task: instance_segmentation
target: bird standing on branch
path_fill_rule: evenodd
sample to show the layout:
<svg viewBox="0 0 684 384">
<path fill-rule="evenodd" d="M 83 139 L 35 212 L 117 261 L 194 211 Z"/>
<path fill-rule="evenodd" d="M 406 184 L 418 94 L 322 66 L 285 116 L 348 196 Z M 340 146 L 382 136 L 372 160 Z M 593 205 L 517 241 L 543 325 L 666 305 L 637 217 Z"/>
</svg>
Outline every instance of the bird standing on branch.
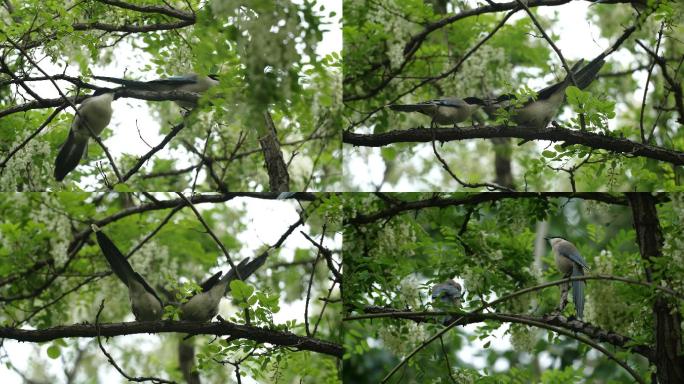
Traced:
<svg viewBox="0 0 684 384">
<path fill-rule="evenodd" d="M 558 269 L 566 278 L 571 276 L 574 277 L 584 275 L 584 269 L 590 270 L 585 260 L 583 259 L 575 245 L 561 237 L 554 236 L 545 238 L 551 245 L 555 258 L 556 265 Z M 584 281 L 575 280 L 571 282 L 573 294 L 573 300 L 575 305 L 577 318 L 582 319 L 583 315 L 585 298 L 584 297 Z M 564 309 L 563 300 L 563 295 L 562 293 L 560 310 Z M 567 284 L 565 284 L 565 290 L 564 295 L 567 295 Z"/>
<path fill-rule="evenodd" d="M 220 279 L 222 272 L 217 273 L 211 277 L 201 285 L 202 291 L 197 293 L 190 297 L 188 301 L 182 304 L 180 317 L 182 320 L 195 321 L 208 321 L 218 314 L 218 306 L 220 301 L 230 290 L 230 282 L 238 278 L 238 274 L 232 269 Z M 253 274 L 257 269 L 263 265 L 269 253 L 265 253 L 250 262 L 249 258 L 242 260 L 236 267 L 239 272 L 239 278 L 244 280 Z"/>
<path fill-rule="evenodd" d="M 96 235 L 97 242 L 115 275 L 128 287 L 130 301 L 133 313 L 137 321 L 151 321 L 161 319 L 163 312 L 163 303 L 154 290 L 144 279 L 141 275 L 135 272 L 125 257 L 108 237 L 94 224 L 90 225 Z"/>
<path fill-rule="evenodd" d="M 448 279 L 442 283 L 435 284 L 432 289 L 432 300 L 434 304 L 438 300 L 440 301 L 436 303 L 438 307 L 442 307 L 446 309 L 460 308 L 461 306 L 463 294 L 461 285 L 452 279 Z M 442 321 L 445 326 L 449 323 L 450 316 L 446 316 Z"/>
<path fill-rule="evenodd" d="M 111 102 L 116 98 L 114 89 L 102 88 L 93 93 L 93 95 L 82 102 L 78 108 L 66 141 L 62 146 L 55 161 L 54 177 L 58 181 L 62 181 L 66 176 L 70 172 L 78 165 L 81 159 L 87 152 L 87 146 L 89 138 L 93 136 L 98 136 L 110 122 L 112 114 Z"/>
<path fill-rule="evenodd" d="M 477 109 L 484 105 L 484 101 L 475 97 L 468 97 L 464 99 L 449 97 L 447 98 L 436 99 L 414 104 L 395 104 L 389 105 L 390 109 L 400 112 L 417 112 L 431 117 L 431 127 L 438 125 L 453 125 L 457 129 L 457 124 L 470 118 Z"/>
</svg>

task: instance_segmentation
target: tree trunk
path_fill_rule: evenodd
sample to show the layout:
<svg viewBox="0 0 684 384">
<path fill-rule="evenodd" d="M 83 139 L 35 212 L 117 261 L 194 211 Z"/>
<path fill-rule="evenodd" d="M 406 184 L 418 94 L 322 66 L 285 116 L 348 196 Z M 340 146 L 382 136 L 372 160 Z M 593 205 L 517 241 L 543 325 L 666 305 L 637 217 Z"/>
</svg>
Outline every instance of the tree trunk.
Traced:
<svg viewBox="0 0 684 384">
<path fill-rule="evenodd" d="M 658 381 L 662 384 L 677 383 L 684 383 L 684 358 L 682 350 L 681 316 L 676 306 L 670 306 L 665 298 L 658 296 L 655 301 L 654 307 L 655 325 L 655 356 L 650 357 L 651 363 L 656 364 Z M 641 255 L 646 262 L 646 274 L 648 282 L 654 282 L 654 273 L 658 275 L 656 281 L 668 281 L 667 274 L 662 271 L 653 271 L 654 259 L 662 256 L 661 250 L 663 242 L 663 238 L 658 216 L 654 197 L 649 193 L 627 193 L 632 210 L 634 223 Z"/>
</svg>

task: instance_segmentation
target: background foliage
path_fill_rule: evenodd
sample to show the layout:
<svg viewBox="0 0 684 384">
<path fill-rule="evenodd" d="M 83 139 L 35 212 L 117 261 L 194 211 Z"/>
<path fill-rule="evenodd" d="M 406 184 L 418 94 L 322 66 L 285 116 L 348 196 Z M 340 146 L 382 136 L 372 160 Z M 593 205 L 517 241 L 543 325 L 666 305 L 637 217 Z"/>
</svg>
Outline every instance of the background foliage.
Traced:
<svg viewBox="0 0 684 384">
<path fill-rule="evenodd" d="M 105 299 L 105 307 L 100 319 L 103 323 L 133 321 L 127 291 L 123 284 L 113 275 L 93 236 L 88 236 L 82 248 L 73 257 L 66 251 L 73 239 L 91 223 L 149 202 L 146 197 L 131 194 L 41 193 L 0 194 L 0 322 L 5 326 L 40 329 L 83 322 L 94 323 L 100 302 Z M 335 200 L 322 199 L 314 203 L 302 202 L 307 224 L 299 227 L 285 241 L 285 249 L 272 250 L 266 262 L 236 293 L 226 296 L 233 305 L 220 311 L 226 320 L 240 324 L 246 323 L 241 307 L 249 307 L 251 314 L 251 325 L 278 331 L 305 335 L 303 305 L 317 249 L 301 237 L 300 229 L 319 242 L 324 224 L 326 228 L 323 245 L 334 248 L 336 228 L 339 224 Z M 337 382 L 337 360 L 323 354 L 258 343 L 248 339 L 234 339 L 197 335 L 184 342 L 195 347 L 199 372 L 204 382 L 235 382 L 234 366 L 220 361 L 246 359 L 239 366 L 243 375 L 262 383 L 299 381 L 309 383 Z M 130 257 L 131 265 L 159 292 L 185 282 L 201 282 L 218 270 L 227 271 L 229 267 L 224 256 L 188 207 L 175 213 L 164 227 Z M 93 338 L 67 338 L 44 344 L 35 344 L 28 370 L 22 372 L 28 379 L 40 382 L 86 381 L 104 375 L 118 375 L 106 361 Z M 219 237 L 235 261 L 257 256 L 296 221 L 288 222 L 283 218 L 274 218 L 270 228 L 255 228 L 263 244 L 246 243 L 242 240 L 254 225 L 248 213 L 257 204 L 268 204 L 253 198 L 237 198 L 236 202 L 197 205 L 207 223 Z M 162 333 L 147 336 L 131 335 L 116 337 L 103 342 L 118 364 L 131 376 L 154 376 L 183 381 L 179 367 L 178 346 L 185 334 Z M 170 214 L 171 209 L 156 209 L 122 218 L 103 226 L 103 230 L 124 254 L 128 254 Z M 319 261 L 314 274 L 308 314 L 311 328 L 318 319 L 331 283 L 325 262 Z M 334 301 L 328 303 L 314 337 L 335 343 L 339 340 L 340 302 Z M 4 363 L 15 371 L 8 341 L 4 339 Z M 294 200 L 270 202 L 294 210 L 299 206 Z M 51 359 L 60 359 L 65 372 L 52 369 L 56 363 Z M 175 195 L 155 194 L 157 199 L 164 200 Z M 340 293 L 335 287 L 330 298 L 335 299 Z M 64 379 L 64 374 L 70 370 L 74 377 Z"/>
<path fill-rule="evenodd" d="M 434 194 L 407 193 L 386 195 L 347 195 L 346 200 L 347 224 L 344 235 L 345 290 L 343 295 L 346 315 L 364 314 L 368 306 L 388 307 L 403 311 L 437 310 L 430 301 L 430 286 L 455 277 L 465 288 L 464 311 L 470 311 L 494 299 L 521 289 L 561 278 L 547 244 L 540 238 L 549 234 L 566 237 L 576 244 L 591 269 L 588 274 L 615 275 L 645 282 L 644 262 L 639 253 L 629 207 L 578 198 L 570 199 L 552 196 L 516 195 L 478 204 L 449 205 L 418 209 L 391 215 L 366 223 L 354 219 L 401 205 L 400 201 L 441 201 L 468 197 L 463 194 Z M 582 380 L 599 383 L 634 381 L 622 369 L 596 350 L 576 341 L 539 328 L 490 320 L 452 329 L 443 336 L 443 346 L 437 340 L 413 357 L 389 383 L 412 382 L 432 383 L 457 382 L 511 383 L 520 382 L 573 383 Z M 350 382 L 377 383 L 413 349 L 443 328 L 440 324 L 419 322 L 394 317 L 345 321 L 345 349 L 344 379 Z M 593 279 L 586 284 L 585 321 L 593 326 L 630 337 L 637 343 L 654 344 L 653 301 L 658 294 L 644 287 Z M 682 195 L 672 195 L 672 201 L 657 206 L 665 238 L 664 254 L 655 273 L 667 273 L 672 288 L 681 293 L 684 271 L 681 267 Z M 520 314 L 539 317 L 551 313 L 558 306 L 559 288 L 551 287 L 498 304 L 492 313 Z M 620 349 L 610 348 L 647 378 L 649 370 L 647 359 Z M 575 308 L 571 302 L 562 314 L 572 317 Z M 682 310 L 682 301 L 672 300 L 672 304 Z"/>
</svg>

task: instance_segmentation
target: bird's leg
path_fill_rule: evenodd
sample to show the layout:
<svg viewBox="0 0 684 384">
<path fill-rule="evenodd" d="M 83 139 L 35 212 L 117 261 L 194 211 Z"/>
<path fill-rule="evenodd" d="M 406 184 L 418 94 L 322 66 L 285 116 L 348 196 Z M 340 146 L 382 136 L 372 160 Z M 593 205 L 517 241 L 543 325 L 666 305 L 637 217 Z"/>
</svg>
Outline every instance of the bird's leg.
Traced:
<svg viewBox="0 0 684 384">
<path fill-rule="evenodd" d="M 570 287 L 570 284 L 571 283 L 567 282 L 560 285 L 561 293 L 559 305 L 558 309 L 561 313 L 567 305 L 568 303 L 568 295 Z M 565 276 L 570 278 L 570 275 Z"/>
</svg>

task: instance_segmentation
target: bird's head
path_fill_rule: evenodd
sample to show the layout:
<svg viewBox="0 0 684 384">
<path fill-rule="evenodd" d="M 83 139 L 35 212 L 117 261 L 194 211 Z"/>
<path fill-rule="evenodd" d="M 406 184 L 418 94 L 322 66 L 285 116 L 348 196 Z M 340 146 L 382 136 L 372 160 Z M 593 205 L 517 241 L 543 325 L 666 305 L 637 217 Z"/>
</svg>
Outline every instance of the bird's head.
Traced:
<svg viewBox="0 0 684 384">
<path fill-rule="evenodd" d="M 568 241 L 564 238 L 559 236 L 548 236 L 544 238 L 549 242 L 549 244 L 552 246 L 562 241 Z"/>
<path fill-rule="evenodd" d="M 95 90 L 95 91 L 91 96 L 93 97 L 105 95 L 109 95 L 114 99 L 118 98 L 116 91 L 121 88 L 113 88 L 115 89 L 110 88 L 102 87 L 104 88 L 99 88 Z"/>
</svg>

